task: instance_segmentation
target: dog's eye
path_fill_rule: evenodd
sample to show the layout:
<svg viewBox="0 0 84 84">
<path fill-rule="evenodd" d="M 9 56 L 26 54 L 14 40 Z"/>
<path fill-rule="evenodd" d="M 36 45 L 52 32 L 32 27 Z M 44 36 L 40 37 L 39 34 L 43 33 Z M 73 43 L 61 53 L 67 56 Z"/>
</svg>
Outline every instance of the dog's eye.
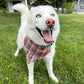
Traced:
<svg viewBox="0 0 84 84">
<path fill-rule="evenodd" d="M 56 14 L 51 14 L 52 17 L 56 16 L 54 15 Z"/>
<path fill-rule="evenodd" d="M 36 17 L 39 18 L 42 16 L 39 14 L 37 14 Z"/>
</svg>

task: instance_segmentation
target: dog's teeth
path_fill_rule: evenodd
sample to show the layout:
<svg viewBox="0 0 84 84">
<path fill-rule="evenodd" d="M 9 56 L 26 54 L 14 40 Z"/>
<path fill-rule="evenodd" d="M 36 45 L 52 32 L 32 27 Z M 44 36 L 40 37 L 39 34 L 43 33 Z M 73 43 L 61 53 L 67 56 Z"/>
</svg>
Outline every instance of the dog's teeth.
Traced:
<svg viewBox="0 0 84 84">
<path fill-rule="evenodd" d="M 41 31 L 42 36 L 43 35 L 43 31 Z"/>
</svg>

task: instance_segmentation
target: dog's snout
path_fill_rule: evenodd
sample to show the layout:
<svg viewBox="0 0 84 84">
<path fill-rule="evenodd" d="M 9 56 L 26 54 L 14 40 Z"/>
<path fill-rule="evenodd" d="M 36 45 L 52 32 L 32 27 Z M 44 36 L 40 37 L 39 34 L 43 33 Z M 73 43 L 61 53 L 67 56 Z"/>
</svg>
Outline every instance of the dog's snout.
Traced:
<svg viewBox="0 0 84 84">
<path fill-rule="evenodd" d="M 47 26 L 50 26 L 51 27 L 55 25 L 55 20 L 51 19 L 48 19 L 46 22 Z"/>
</svg>

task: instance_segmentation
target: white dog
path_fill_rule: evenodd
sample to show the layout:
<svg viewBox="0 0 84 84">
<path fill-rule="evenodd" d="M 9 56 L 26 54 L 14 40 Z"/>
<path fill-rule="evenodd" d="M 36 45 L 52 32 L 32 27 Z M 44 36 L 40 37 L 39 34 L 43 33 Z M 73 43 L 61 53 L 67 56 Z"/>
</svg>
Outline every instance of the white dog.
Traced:
<svg viewBox="0 0 84 84">
<path fill-rule="evenodd" d="M 21 4 L 17 4 L 13 6 L 13 10 L 14 9 L 20 12 L 21 14 L 21 24 L 18 35 L 17 42 L 18 47 L 16 52 L 15 55 L 16 57 L 18 54 L 20 49 L 24 48 L 24 39 L 26 35 L 29 36 L 30 39 L 36 44 L 41 46 L 45 46 L 49 45 L 50 47 L 50 52 L 47 54 L 46 55 L 43 59 L 44 59 L 46 64 L 49 76 L 50 78 L 51 76 L 51 79 L 58 83 L 58 80 L 56 76 L 54 75 L 53 70 L 53 59 L 55 52 L 55 46 L 56 40 L 60 30 L 59 20 L 58 16 L 55 11 L 53 7 L 46 5 L 48 6 L 42 6 L 32 7 L 29 11 L 28 7 L 24 6 L 26 5 Z M 34 84 L 34 62 L 33 62 L 29 64 L 27 63 L 28 68 L 29 72 L 29 84 Z"/>
</svg>

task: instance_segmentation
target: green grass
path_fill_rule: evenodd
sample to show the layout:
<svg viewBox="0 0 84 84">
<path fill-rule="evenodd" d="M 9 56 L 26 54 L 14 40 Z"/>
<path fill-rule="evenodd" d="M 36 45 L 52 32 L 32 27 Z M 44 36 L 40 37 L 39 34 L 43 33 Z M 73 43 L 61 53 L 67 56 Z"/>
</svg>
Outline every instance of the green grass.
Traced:
<svg viewBox="0 0 84 84">
<path fill-rule="evenodd" d="M 79 15 L 65 14 L 60 14 L 59 17 L 60 18 L 61 30 L 59 36 L 57 40 L 56 53 L 54 59 L 53 66 L 55 75 L 58 77 L 60 83 L 58 84 L 84 84 L 84 15 Z M 16 39 L 17 37 L 18 31 L 20 24 L 20 15 L 18 14 L 9 14 L 7 15 L 0 15 L 0 84 L 28 84 L 28 79 L 27 81 L 28 76 L 28 72 L 27 68 L 25 55 L 23 49 L 20 52 L 18 56 L 19 57 L 14 57 L 14 53 L 15 53 L 17 47 L 16 43 Z M 35 84 L 55 84 L 48 76 L 48 75 L 45 64 L 43 60 L 39 60 L 39 61 L 35 63 L 35 73 L 34 81 L 35 79 Z"/>
</svg>

